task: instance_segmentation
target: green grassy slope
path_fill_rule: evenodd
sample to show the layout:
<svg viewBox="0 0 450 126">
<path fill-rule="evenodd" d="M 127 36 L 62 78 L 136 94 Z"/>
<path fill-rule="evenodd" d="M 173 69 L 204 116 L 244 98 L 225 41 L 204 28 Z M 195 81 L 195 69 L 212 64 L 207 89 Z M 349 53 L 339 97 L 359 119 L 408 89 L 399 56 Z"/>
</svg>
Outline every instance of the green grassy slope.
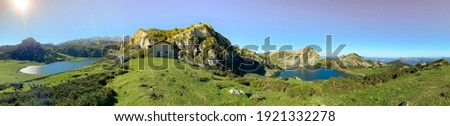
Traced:
<svg viewBox="0 0 450 126">
<path fill-rule="evenodd" d="M 46 75 L 33 75 L 21 73 L 19 70 L 28 66 L 37 65 L 44 65 L 41 63 L 31 61 L 27 61 L 9 60 L 0 60 L 0 85 L 5 83 L 18 82 L 32 79 L 45 76 Z"/>
<path fill-rule="evenodd" d="M 305 105 L 309 106 L 324 105 L 384 105 L 395 106 L 405 102 L 411 105 L 450 105 L 448 98 L 450 91 L 450 74 L 450 65 L 446 64 L 438 67 L 432 67 L 410 74 L 408 74 L 386 82 L 373 85 L 348 82 L 341 78 L 322 81 L 306 82 L 292 78 L 280 78 L 266 77 L 253 74 L 248 74 L 243 77 L 239 77 L 224 73 L 210 71 L 191 66 L 183 62 L 179 62 L 175 59 L 153 58 L 142 60 L 134 59 L 130 60 L 129 65 L 131 70 L 127 73 L 115 76 L 112 80 L 107 80 L 106 86 L 114 90 L 117 94 L 116 98 L 118 102 L 114 105 L 123 106 L 154 105 L 266 105 Z M 68 81 L 83 78 L 98 73 L 103 73 L 102 66 L 109 63 L 106 61 L 101 61 L 78 69 L 63 73 L 48 76 L 44 79 L 32 81 L 24 83 L 23 92 L 30 90 L 30 87 L 39 85 L 52 87 Z M 383 74 L 388 68 L 380 68 L 376 69 L 357 69 L 353 71 L 370 75 Z M 244 91 L 246 94 L 238 95 L 233 95 L 228 92 L 232 88 Z M 34 63 L 22 64 L 18 61 L 9 61 L 10 66 L 29 65 Z M 153 60 L 158 67 L 154 67 L 150 68 L 147 64 L 149 60 Z M 0 92 L 14 92 L 11 88 Z M 165 70 L 161 64 L 169 64 Z M 140 70 L 139 66 L 145 66 Z M 341 82 L 339 85 L 333 82 Z M 3 66 L 8 63 L 2 63 Z M 177 68 L 186 68 L 181 70 Z"/>
<path fill-rule="evenodd" d="M 25 61 L 10 60 L 5 62 L 1 61 L 0 66 L 6 66 L 0 68 L 3 72 L 0 76 L 1 80 L 5 82 L 0 83 L 0 85 L 7 85 L 10 83 L 22 83 L 23 87 L 22 91 L 28 91 L 31 86 L 54 86 L 67 81 L 88 76 L 89 75 L 102 72 L 101 67 L 106 61 L 100 61 L 93 64 L 88 65 L 81 68 L 66 72 L 51 75 L 41 74 L 35 74 L 37 75 L 20 73 L 20 69 L 30 65 L 45 65 L 40 63 L 35 62 Z M 14 92 L 13 87 L 9 87 L 8 89 L 0 90 L 0 93 L 9 92 Z M 83 58 L 75 58 L 75 60 L 80 60 Z"/>
<path fill-rule="evenodd" d="M 292 104 L 292 99 L 279 99 L 288 97 L 287 95 L 279 92 L 266 90 L 256 83 L 256 78 L 262 78 L 258 81 L 269 84 L 271 82 L 282 81 L 275 78 L 266 78 L 261 76 L 249 74 L 242 78 L 225 77 L 214 75 L 210 72 L 205 70 L 194 70 L 184 63 L 179 63 L 175 60 L 169 58 L 168 62 L 177 66 L 187 66 L 187 70 L 178 70 L 172 66 L 167 70 L 151 70 L 147 68 L 142 71 L 137 71 L 138 60 L 131 60 L 130 66 L 133 70 L 124 75 L 117 77 L 108 84 L 108 86 L 114 89 L 118 94 L 118 103 L 115 105 L 273 105 Z M 233 88 L 246 92 L 248 94 L 242 95 L 230 95 L 229 90 Z M 296 80 L 289 80 L 293 83 L 292 85 L 314 85 Z M 280 90 L 287 87 L 287 84 L 285 87 L 279 86 L 269 87 L 274 90 Z M 164 59 L 154 59 L 155 62 L 160 62 Z M 244 83 L 248 79 L 249 84 Z"/>
<path fill-rule="evenodd" d="M 403 102 L 408 102 L 412 105 L 450 105 L 450 102 L 440 95 L 443 93 L 450 93 L 450 88 L 446 87 L 450 82 L 450 76 L 444 73 L 450 71 L 450 66 L 444 66 L 440 69 L 425 70 L 414 74 L 410 74 L 388 82 L 375 85 L 352 85 L 345 89 L 336 89 L 326 83 L 328 81 L 304 82 L 290 78 L 286 79 L 264 77 L 250 74 L 243 77 L 234 78 L 217 76 L 206 70 L 195 70 L 189 69 L 180 71 L 171 66 L 166 70 L 151 70 L 147 68 L 142 71 L 137 71 L 138 60 L 131 60 L 131 64 L 132 71 L 124 75 L 117 77 L 107 85 L 114 89 L 118 94 L 118 102 L 116 105 L 220 105 L 393 105 L 397 105 Z M 244 91 L 247 95 L 231 95 L 228 91 L 233 88 Z M 385 69 L 374 69 L 370 70 L 358 70 L 358 72 L 369 74 L 376 74 Z M 175 60 L 169 58 L 168 62 L 181 66 L 189 66 L 183 63 L 179 63 Z M 154 59 L 159 63 L 163 59 Z"/>
<path fill-rule="evenodd" d="M 450 66 L 446 65 L 438 69 L 427 70 L 418 72 L 418 73 L 406 75 L 406 76 L 388 82 L 362 89 L 347 91 L 343 92 L 339 94 L 326 96 L 322 97 L 315 97 L 322 100 L 323 104 L 330 105 L 388 105 L 392 106 L 398 105 L 403 102 L 408 102 L 412 105 L 417 105 L 421 106 L 426 105 L 450 105 L 450 100 L 446 99 L 443 94 L 450 93 L 450 74 L 448 74 L 450 71 Z"/>
</svg>

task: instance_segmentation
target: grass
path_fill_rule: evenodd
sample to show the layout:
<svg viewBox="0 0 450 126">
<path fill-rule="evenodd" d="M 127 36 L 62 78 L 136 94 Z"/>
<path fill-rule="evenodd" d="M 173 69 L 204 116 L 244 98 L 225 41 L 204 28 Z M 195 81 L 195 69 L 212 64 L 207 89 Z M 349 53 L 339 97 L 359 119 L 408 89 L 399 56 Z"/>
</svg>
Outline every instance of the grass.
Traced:
<svg viewBox="0 0 450 126">
<path fill-rule="evenodd" d="M 342 94 L 336 95 L 332 95 L 325 97 L 321 98 L 324 104 L 331 105 L 385 105 L 394 106 L 398 105 L 403 102 L 408 102 L 412 105 L 423 106 L 432 106 L 450 105 L 450 100 L 446 99 L 447 98 L 441 96 L 442 93 L 450 93 L 450 75 L 445 73 L 447 73 L 450 71 L 450 66 L 442 66 L 441 69 L 436 69 L 421 71 L 415 74 L 410 74 L 404 77 L 374 86 L 368 88 L 355 90 L 346 92 Z"/>
<path fill-rule="evenodd" d="M 219 75 L 215 74 L 211 71 L 192 66 L 174 59 L 154 58 L 147 58 L 142 60 L 133 59 L 128 62 L 131 69 L 128 73 L 114 77 L 114 79 L 107 81 L 107 86 L 113 89 L 117 94 L 118 106 L 142 106 L 153 105 L 164 106 L 168 105 L 173 106 L 177 105 L 188 106 L 210 105 L 241 106 L 300 106 L 315 106 L 319 105 L 336 106 L 349 105 L 380 106 L 396 106 L 403 102 L 407 102 L 411 105 L 450 105 L 450 100 L 440 95 L 450 92 L 450 74 L 450 65 L 445 65 L 434 69 L 421 71 L 398 78 L 387 82 L 374 85 L 364 85 L 360 84 L 344 85 L 341 89 L 327 84 L 328 80 L 323 81 L 305 82 L 291 78 L 282 78 L 266 77 L 253 74 L 248 74 L 243 77 L 237 77 L 226 74 Z M 26 82 L 24 87 L 24 91 L 29 89 L 31 85 L 37 85 L 42 84 L 46 86 L 54 86 L 71 79 L 82 78 L 95 73 L 104 72 L 100 67 L 108 61 L 101 61 L 78 69 L 63 73 L 48 76 L 44 79 Z M 353 72 L 369 75 L 382 73 L 386 68 L 378 68 L 374 69 L 354 69 Z M 231 95 L 228 90 L 233 89 L 242 90 L 246 94 L 238 95 Z M 11 66 L 19 64 L 19 61 L 11 61 Z M 147 65 L 149 61 L 153 61 L 155 65 L 151 67 Z M 7 89 L 1 92 L 13 91 L 11 89 Z"/>
<path fill-rule="evenodd" d="M 101 65 L 107 61 L 101 61 L 70 71 L 51 75 L 41 74 L 25 74 L 20 72 L 19 70 L 24 67 L 31 65 L 45 65 L 40 63 L 35 62 L 25 61 L 10 60 L 5 62 L 0 61 L 1 62 L 0 66 L 13 66 L 16 68 L 8 67 L 1 67 L 2 71 L 6 74 L 1 74 L 0 78 L 5 78 L 5 83 L 0 83 L 1 84 L 11 83 L 16 82 L 14 83 L 20 82 L 24 84 L 22 91 L 27 91 L 33 86 L 55 86 L 69 80 L 73 80 L 73 79 L 85 77 L 88 75 L 97 73 L 102 72 Z M 12 92 L 14 91 L 12 87 L 4 90 L 0 90 L 0 93 L 8 92 Z M 81 59 L 83 58 L 78 58 Z"/>
<path fill-rule="evenodd" d="M 21 73 L 19 70 L 28 66 L 34 66 L 45 65 L 42 63 L 40 63 L 32 61 L 28 61 L 10 60 L 0 60 L 0 85 L 5 83 L 20 82 L 37 78 L 46 76 L 48 75 L 43 74 L 39 74 L 37 75 Z M 80 61 L 88 59 L 86 58 L 74 57 L 70 56 L 60 53 L 57 54 L 62 55 L 66 57 L 72 61 Z"/>
<path fill-rule="evenodd" d="M 308 106 L 325 105 L 383 105 L 396 106 L 403 102 L 408 102 L 412 105 L 450 105 L 450 101 L 439 95 L 445 92 L 450 93 L 450 88 L 446 87 L 450 82 L 450 76 L 444 73 L 450 71 L 450 66 L 445 66 L 438 70 L 430 70 L 408 75 L 392 81 L 374 86 L 370 85 L 355 85 L 345 89 L 335 89 L 326 84 L 325 81 L 305 82 L 291 78 L 286 81 L 276 78 L 265 77 L 249 74 L 243 77 L 234 78 L 230 78 L 213 75 L 208 70 L 195 70 L 199 77 L 190 76 L 193 70 L 189 69 L 183 70 L 177 70 L 172 67 L 168 67 L 168 70 L 152 70 L 148 69 L 141 71 L 136 71 L 137 64 L 137 60 L 131 60 L 132 71 L 122 76 L 117 77 L 107 85 L 118 93 L 118 102 L 116 105 L 122 106 L 145 105 L 252 105 L 304 105 Z M 374 74 L 382 72 L 385 68 L 379 68 L 364 70 L 362 69 L 354 70 L 360 73 L 369 74 Z M 233 88 L 244 91 L 247 95 L 231 95 L 228 91 Z M 183 63 L 177 63 L 176 60 L 169 59 L 167 63 L 181 66 L 188 65 Z M 197 78 L 209 78 L 203 81 Z M 164 59 L 153 59 L 158 62 Z M 445 75 L 443 76 L 434 76 L 436 75 Z"/>
<path fill-rule="evenodd" d="M 166 70 L 154 70 L 147 66 L 142 71 L 138 71 L 138 60 L 131 60 L 130 65 L 132 69 L 129 73 L 117 77 L 107 85 L 118 93 L 118 102 L 116 105 L 122 106 L 137 105 L 266 105 L 269 103 L 279 104 L 285 102 L 289 102 L 292 100 L 280 101 L 279 98 L 287 97 L 288 96 L 277 91 L 268 91 L 255 85 L 257 83 L 243 84 L 239 83 L 241 79 L 265 78 L 258 75 L 248 75 L 242 78 L 232 78 L 213 75 L 210 71 L 190 67 L 186 64 L 181 62 L 179 63 L 173 59 L 168 59 L 154 58 L 144 60 L 147 61 L 152 60 L 156 62 L 161 62 L 166 60 L 168 64 L 173 64 Z M 246 92 L 246 95 L 230 95 L 229 90 L 233 88 Z M 279 79 L 273 78 L 266 78 L 259 81 L 279 81 Z M 179 70 L 174 66 L 187 66 L 186 70 Z M 260 99 L 268 99 L 271 101 L 257 101 L 258 97 Z M 300 83 L 305 83 L 298 80 L 290 80 Z M 255 98 L 250 98 L 252 96 Z"/>
<path fill-rule="evenodd" d="M 388 68 L 384 67 L 380 67 L 376 68 L 361 68 L 348 70 L 351 71 L 353 73 L 368 75 L 378 74 L 383 72 Z"/>
<path fill-rule="evenodd" d="M 31 61 L 27 61 L 9 60 L 0 60 L 0 85 L 5 83 L 18 82 L 32 79 L 45 76 L 46 75 L 33 75 L 22 73 L 21 74 L 20 69 L 24 68 L 28 66 L 37 65 L 44 65 L 41 63 Z"/>
</svg>

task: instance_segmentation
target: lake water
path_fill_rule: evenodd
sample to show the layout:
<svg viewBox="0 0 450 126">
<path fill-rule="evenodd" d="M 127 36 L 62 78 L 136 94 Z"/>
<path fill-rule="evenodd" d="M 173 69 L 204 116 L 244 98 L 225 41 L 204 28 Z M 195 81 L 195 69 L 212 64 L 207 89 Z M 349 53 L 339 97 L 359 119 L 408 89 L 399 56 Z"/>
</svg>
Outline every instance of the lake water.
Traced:
<svg viewBox="0 0 450 126">
<path fill-rule="evenodd" d="M 30 74 L 52 74 L 64 72 L 79 68 L 90 64 L 94 62 L 94 60 L 84 60 L 82 61 L 65 61 L 57 62 L 40 66 L 28 66 L 24 68 L 21 69 L 20 72 Z"/>
<path fill-rule="evenodd" d="M 301 69 L 293 70 L 288 70 L 284 71 L 279 74 L 279 77 L 296 77 L 300 78 L 305 81 L 325 80 L 326 80 L 332 77 L 341 77 L 339 76 L 346 78 L 348 77 L 348 75 L 342 72 L 336 70 L 330 69 L 321 68 L 317 70 L 307 70 L 304 68 L 299 68 Z"/>
</svg>

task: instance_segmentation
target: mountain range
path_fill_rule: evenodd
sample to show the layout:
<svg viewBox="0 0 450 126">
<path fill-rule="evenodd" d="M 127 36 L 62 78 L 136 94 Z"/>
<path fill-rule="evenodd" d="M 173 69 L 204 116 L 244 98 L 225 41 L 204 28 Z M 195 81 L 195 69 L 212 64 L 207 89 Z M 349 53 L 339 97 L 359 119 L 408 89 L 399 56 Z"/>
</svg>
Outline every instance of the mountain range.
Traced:
<svg viewBox="0 0 450 126">
<path fill-rule="evenodd" d="M 365 59 L 370 60 L 378 61 L 380 62 L 387 63 L 392 62 L 397 60 L 401 61 L 410 65 L 423 64 L 423 63 L 432 62 L 440 59 L 444 59 L 448 61 L 450 60 L 450 57 L 401 57 L 393 58 L 375 57 L 365 57 Z"/>
<path fill-rule="evenodd" d="M 403 66 L 429 62 L 440 59 L 438 58 L 385 58 L 363 57 L 355 53 L 351 53 L 337 58 L 323 58 L 312 47 L 307 47 L 294 51 L 276 51 L 267 53 L 259 54 L 247 49 L 241 49 L 232 45 L 231 41 L 214 30 L 211 25 L 201 23 L 197 25 L 192 25 L 186 28 L 177 28 L 170 30 L 164 30 L 153 28 L 147 30 L 139 29 L 132 36 L 129 43 L 127 43 L 128 47 L 135 46 L 148 50 L 150 45 L 163 41 L 168 42 L 176 46 L 180 52 L 177 59 L 193 65 L 213 70 L 223 70 L 230 71 L 239 75 L 243 75 L 251 71 L 250 73 L 256 73 L 262 75 L 272 76 L 284 69 L 295 69 L 301 67 L 332 67 L 338 69 L 343 69 L 343 67 L 358 68 L 374 68 L 389 65 L 399 65 Z M 0 46 L 0 59 L 7 59 L 28 60 L 49 63 L 68 59 L 68 56 L 79 57 L 102 57 L 103 48 L 107 45 L 118 44 L 124 39 L 120 37 L 91 37 L 91 38 L 72 40 L 55 45 L 51 44 L 41 44 L 32 38 L 27 38 L 20 44 L 16 45 Z"/>
<path fill-rule="evenodd" d="M 0 46 L 0 60 L 14 59 L 15 60 L 27 60 L 46 63 L 49 63 L 71 59 L 71 57 L 84 57 L 97 58 L 103 56 L 102 51 L 105 46 L 111 44 L 116 44 L 123 39 L 119 37 L 95 37 L 84 39 L 80 39 L 68 41 L 57 45 L 51 44 L 42 44 L 34 39 L 30 37 L 31 38 L 24 39 L 20 44 L 14 45 L 10 45 Z"/>
</svg>

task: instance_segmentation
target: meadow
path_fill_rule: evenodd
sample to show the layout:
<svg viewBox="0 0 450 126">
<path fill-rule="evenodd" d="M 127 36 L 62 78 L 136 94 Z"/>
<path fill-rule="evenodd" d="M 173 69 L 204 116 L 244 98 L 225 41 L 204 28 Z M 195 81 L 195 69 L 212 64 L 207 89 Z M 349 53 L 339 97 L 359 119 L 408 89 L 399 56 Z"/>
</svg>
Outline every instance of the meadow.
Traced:
<svg viewBox="0 0 450 126">
<path fill-rule="evenodd" d="M 113 63 L 103 60 L 72 71 L 47 76 L 43 78 L 25 82 L 21 90 L 4 89 L 0 95 L 0 103 L 22 105 L 105 105 L 128 106 L 196 106 L 208 105 L 219 106 L 335 106 L 367 106 L 428 105 L 450 105 L 449 97 L 450 89 L 450 65 L 446 62 L 439 62 L 425 66 L 407 69 L 397 68 L 355 69 L 351 71 L 367 75 L 364 77 L 358 76 L 347 78 L 333 78 L 326 80 L 307 82 L 293 78 L 266 77 L 254 74 L 247 74 L 241 77 L 225 71 L 215 71 L 203 69 L 197 66 L 193 66 L 175 59 L 159 58 L 146 58 L 144 59 L 131 59 L 122 69 Z M 77 96 L 66 102 L 58 92 L 76 92 L 77 88 L 69 85 L 89 85 L 90 81 L 98 84 L 95 89 L 88 88 L 82 93 L 71 94 Z M 39 101 L 40 97 L 29 92 L 36 92 L 37 87 L 55 87 L 51 94 L 45 102 Z M 10 98 L 24 93 L 29 94 L 14 99 L 35 99 L 40 102 L 24 103 L 20 102 L 25 100 L 17 100 L 11 103 Z M 231 89 L 242 91 L 244 94 L 230 94 Z M 95 99 L 82 99 L 92 96 L 105 102 L 97 103 Z M 120 72 L 125 69 L 129 71 Z M 31 79 L 36 77 L 28 77 Z"/>
<path fill-rule="evenodd" d="M 9 60 L 0 60 L 0 84 L 15 82 L 16 82 L 33 79 L 36 78 L 45 76 L 47 75 L 33 75 L 21 73 L 19 70 L 25 67 L 29 66 L 33 66 L 33 65 L 37 66 L 40 65 L 44 65 L 41 63 L 31 61 L 27 61 Z"/>
</svg>

